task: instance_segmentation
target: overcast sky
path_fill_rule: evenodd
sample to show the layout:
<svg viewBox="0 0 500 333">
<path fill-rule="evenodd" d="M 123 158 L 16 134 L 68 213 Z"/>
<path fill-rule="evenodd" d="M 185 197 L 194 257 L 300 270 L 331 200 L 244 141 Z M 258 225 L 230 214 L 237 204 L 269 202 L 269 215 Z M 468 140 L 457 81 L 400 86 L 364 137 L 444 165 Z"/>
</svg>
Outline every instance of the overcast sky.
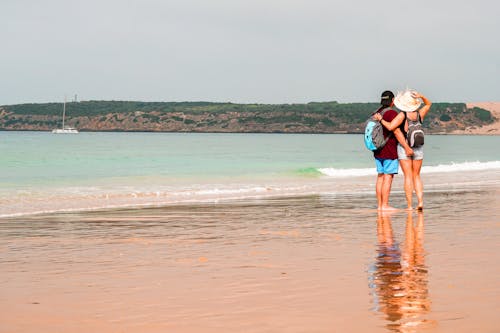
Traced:
<svg viewBox="0 0 500 333">
<path fill-rule="evenodd" d="M 204 101 L 247 103 L 298 103 L 314 101 L 363 102 L 378 101 L 380 93 L 385 89 L 400 90 L 408 86 L 419 90 L 434 101 L 464 102 L 469 101 L 500 101 L 500 2 L 496 0 L 459 1 L 455 0 L 380 0 L 154 0 L 0 0 L 0 105 L 36 102 L 61 101 L 66 94 L 70 100 L 76 93 L 81 100 Z"/>
</svg>

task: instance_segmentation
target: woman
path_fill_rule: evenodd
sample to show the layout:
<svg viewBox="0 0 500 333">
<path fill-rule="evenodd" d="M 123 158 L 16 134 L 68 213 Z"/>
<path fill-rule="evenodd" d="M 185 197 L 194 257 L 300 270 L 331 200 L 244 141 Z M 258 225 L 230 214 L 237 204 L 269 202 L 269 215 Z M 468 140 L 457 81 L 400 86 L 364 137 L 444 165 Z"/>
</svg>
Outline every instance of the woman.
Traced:
<svg viewBox="0 0 500 333">
<path fill-rule="evenodd" d="M 383 119 L 378 114 L 373 117 L 382 123 L 381 124 L 390 131 L 400 128 L 408 143 L 408 122 L 422 123 L 426 115 L 429 111 L 432 103 L 426 97 L 419 93 L 411 90 L 407 90 L 403 92 L 399 92 L 394 101 L 395 106 L 402 111 L 390 123 Z M 404 174 L 404 188 L 409 211 L 412 209 L 412 199 L 413 191 L 415 191 L 418 201 L 417 210 L 423 210 L 423 184 L 420 175 L 423 159 L 423 144 L 410 147 L 414 150 L 412 156 L 407 155 L 404 148 L 399 144 L 397 148 L 399 161 Z M 423 101 L 424 106 L 420 107 Z"/>
</svg>

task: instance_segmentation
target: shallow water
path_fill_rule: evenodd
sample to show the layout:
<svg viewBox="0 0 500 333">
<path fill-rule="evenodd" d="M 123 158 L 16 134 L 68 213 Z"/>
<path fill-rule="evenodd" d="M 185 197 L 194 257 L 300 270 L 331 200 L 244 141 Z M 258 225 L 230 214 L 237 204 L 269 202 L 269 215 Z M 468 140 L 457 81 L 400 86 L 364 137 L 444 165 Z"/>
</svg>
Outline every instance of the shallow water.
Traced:
<svg viewBox="0 0 500 333">
<path fill-rule="evenodd" d="M 373 155 L 363 146 L 362 135 L 250 134 L 178 133 L 81 133 L 75 136 L 54 135 L 47 132 L 0 132 L 0 217 L 77 210 L 217 201 L 273 196 L 336 193 L 366 193 L 367 176 L 375 177 Z M 437 175 L 435 180 L 455 174 L 500 173 L 500 136 L 445 136 L 427 135 L 426 140 L 423 174 Z M 495 175 L 491 181 L 498 182 L 500 177 Z M 460 178 L 461 182 L 470 180 Z"/>
<path fill-rule="evenodd" d="M 0 332 L 259 332 L 419 332 L 425 328 L 433 332 L 497 332 L 500 306 L 499 261 L 500 212 L 499 186 L 481 183 L 476 186 L 428 189 L 424 214 L 400 212 L 380 217 L 374 209 L 373 194 L 330 194 L 285 198 L 239 200 L 223 204 L 182 205 L 156 208 L 65 213 L 0 219 Z M 395 202 L 405 200 L 397 190 L 393 196 Z"/>
</svg>

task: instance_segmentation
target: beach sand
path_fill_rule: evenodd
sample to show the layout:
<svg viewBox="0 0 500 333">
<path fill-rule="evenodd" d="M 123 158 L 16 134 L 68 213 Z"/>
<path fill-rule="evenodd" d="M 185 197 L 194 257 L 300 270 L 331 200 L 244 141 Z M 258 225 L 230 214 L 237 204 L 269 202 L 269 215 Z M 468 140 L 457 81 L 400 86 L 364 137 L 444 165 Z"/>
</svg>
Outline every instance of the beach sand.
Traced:
<svg viewBox="0 0 500 333">
<path fill-rule="evenodd" d="M 427 190 L 424 214 L 400 212 L 389 215 L 376 213 L 373 195 L 329 195 L 237 201 L 226 203 L 27 216 L 0 219 L 0 332 L 367 332 L 498 332 L 500 307 L 500 242 L 500 185 L 484 185 Z M 395 184 L 392 201 L 405 204 L 400 181 Z"/>
</svg>

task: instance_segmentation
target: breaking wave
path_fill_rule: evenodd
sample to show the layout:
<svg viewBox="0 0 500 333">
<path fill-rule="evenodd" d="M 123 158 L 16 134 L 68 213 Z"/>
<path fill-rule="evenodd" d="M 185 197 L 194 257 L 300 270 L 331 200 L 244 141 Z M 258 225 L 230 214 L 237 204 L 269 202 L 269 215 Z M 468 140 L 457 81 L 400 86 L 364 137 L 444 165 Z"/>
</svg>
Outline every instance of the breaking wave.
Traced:
<svg viewBox="0 0 500 333">
<path fill-rule="evenodd" d="M 422 173 L 444 173 L 468 171 L 478 171 L 487 170 L 500 169 L 500 161 L 481 162 L 478 161 L 474 162 L 468 162 L 445 164 L 441 164 L 433 166 L 428 166 L 424 165 L 422 168 Z M 356 168 L 348 169 L 326 168 L 318 168 L 318 171 L 323 175 L 336 178 L 344 178 L 366 176 L 374 175 L 376 173 L 374 167 L 372 168 Z"/>
</svg>

